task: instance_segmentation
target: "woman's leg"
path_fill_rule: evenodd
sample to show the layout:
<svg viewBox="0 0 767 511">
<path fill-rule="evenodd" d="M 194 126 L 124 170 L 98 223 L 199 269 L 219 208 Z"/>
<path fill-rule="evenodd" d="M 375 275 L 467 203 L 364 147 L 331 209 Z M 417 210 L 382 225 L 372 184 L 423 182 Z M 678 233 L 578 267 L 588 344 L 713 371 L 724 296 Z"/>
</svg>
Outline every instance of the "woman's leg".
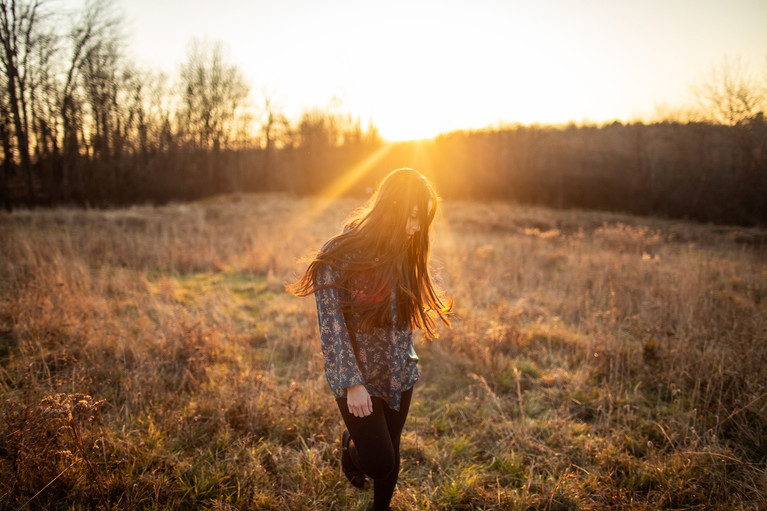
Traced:
<svg viewBox="0 0 767 511">
<path fill-rule="evenodd" d="M 353 441 L 349 446 L 349 453 L 358 468 L 374 479 L 374 509 L 387 509 L 397 482 L 399 467 L 399 446 L 401 433 L 407 417 L 412 393 L 411 389 L 402 394 L 400 411 L 392 410 L 381 398 L 372 397 L 373 412 L 368 416 L 362 418 L 356 417 L 349 413 L 345 398 L 337 398 L 337 404 Z"/>
<path fill-rule="evenodd" d="M 412 388 L 402 394 L 400 410 L 396 411 L 384 405 L 384 412 L 395 458 L 394 468 L 388 477 L 374 480 L 374 497 L 375 509 L 388 509 L 398 478 L 400 463 L 400 450 L 399 450 L 401 435 L 408 414 L 412 393 Z"/>
</svg>

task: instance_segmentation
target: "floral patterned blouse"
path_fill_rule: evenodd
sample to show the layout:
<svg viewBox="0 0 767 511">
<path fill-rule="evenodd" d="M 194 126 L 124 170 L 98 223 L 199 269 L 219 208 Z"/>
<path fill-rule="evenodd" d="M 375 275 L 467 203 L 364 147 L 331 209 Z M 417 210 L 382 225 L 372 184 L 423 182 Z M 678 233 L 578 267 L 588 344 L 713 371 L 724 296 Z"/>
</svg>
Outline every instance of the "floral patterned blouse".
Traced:
<svg viewBox="0 0 767 511">
<path fill-rule="evenodd" d="M 346 388 L 363 383 L 369 394 L 384 399 L 393 410 L 399 410 L 401 393 L 413 387 L 419 377 L 417 363 L 418 359 L 413 346 L 413 334 L 411 326 L 400 330 L 396 327 L 397 319 L 396 293 L 392 290 L 391 307 L 392 327 L 364 331 L 354 327 L 358 323 L 356 314 L 344 314 L 339 309 L 339 288 L 331 287 L 315 292 L 321 342 L 326 378 L 335 397 L 346 397 Z M 316 285 L 325 286 L 339 281 L 339 271 L 325 264 L 318 272 Z M 353 348 L 352 337 L 356 340 L 358 361 Z"/>
</svg>

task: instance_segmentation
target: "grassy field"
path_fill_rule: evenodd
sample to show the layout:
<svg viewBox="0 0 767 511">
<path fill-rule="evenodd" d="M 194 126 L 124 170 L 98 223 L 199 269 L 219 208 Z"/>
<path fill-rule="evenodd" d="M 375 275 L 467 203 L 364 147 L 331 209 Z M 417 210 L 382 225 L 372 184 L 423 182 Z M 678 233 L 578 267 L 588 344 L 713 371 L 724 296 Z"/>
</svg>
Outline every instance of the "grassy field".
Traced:
<svg viewBox="0 0 767 511">
<path fill-rule="evenodd" d="M 415 340 L 422 372 L 402 442 L 403 464 L 393 509 L 766 509 L 767 493 L 767 231 L 699 225 L 610 214 L 556 211 L 510 205 L 446 202 L 435 232 L 433 268 L 456 304 L 455 324 L 435 341 Z M 372 492 L 353 489 L 338 466 L 341 422 L 323 375 L 313 299 L 292 298 L 282 287 L 303 268 L 296 262 L 340 229 L 355 200 L 323 201 L 277 196 L 237 196 L 186 204 L 103 211 L 64 209 L 16 212 L 0 216 L 0 509 L 186 509 L 363 510 L 372 502 Z"/>
</svg>

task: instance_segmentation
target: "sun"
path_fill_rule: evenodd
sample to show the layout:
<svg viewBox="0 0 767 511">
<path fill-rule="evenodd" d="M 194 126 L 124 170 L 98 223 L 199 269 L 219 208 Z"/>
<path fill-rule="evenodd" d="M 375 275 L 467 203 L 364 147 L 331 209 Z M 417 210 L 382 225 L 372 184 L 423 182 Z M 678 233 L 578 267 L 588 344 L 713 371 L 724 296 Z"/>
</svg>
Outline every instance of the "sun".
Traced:
<svg viewBox="0 0 767 511">
<path fill-rule="evenodd" d="M 435 137 L 441 133 L 450 130 L 434 116 L 424 115 L 425 116 L 415 117 L 405 120 L 393 119 L 389 120 L 384 117 L 377 124 L 380 134 L 386 141 L 395 142 L 430 139 Z"/>
<path fill-rule="evenodd" d="M 459 118 L 457 109 L 451 110 L 449 106 L 451 99 L 446 91 L 440 90 L 438 77 L 429 76 L 412 61 L 401 61 L 398 70 L 407 80 L 394 76 L 376 77 L 371 74 L 366 77 L 366 87 L 350 91 L 345 107 L 356 112 L 363 112 L 363 116 L 372 120 L 381 136 L 389 142 L 430 139 L 444 132 L 457 129 L 467 120 Z M 361 69 L 360 72 L 375 73 L 372 69 Z"/>
</svg>

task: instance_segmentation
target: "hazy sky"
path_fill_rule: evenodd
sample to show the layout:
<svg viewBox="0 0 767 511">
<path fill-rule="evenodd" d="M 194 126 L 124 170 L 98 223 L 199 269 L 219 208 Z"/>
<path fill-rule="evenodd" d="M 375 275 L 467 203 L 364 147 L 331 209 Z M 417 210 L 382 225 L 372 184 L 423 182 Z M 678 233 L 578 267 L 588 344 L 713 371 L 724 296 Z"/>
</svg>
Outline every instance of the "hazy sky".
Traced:
<svg viewBox="0 0 767 511">
<path fill-rule="evenodd" d="M 350 1 L 342 0 L 120 0 L 128 21 L 131 49 L 137 62 L 174 71 L 186 56 L 187 44 L 194 37 L 226 43 L 230 60 L 242 70 L 251 83 L 254 100 L 260 101 L 266 91 L 288 116 L 297 117 L 304 108 L 328 106 L 332 97 L 340 98 L 342 110 L 374 120 L 383 136 L 390 139 L 419 138 L 454 129 L 482 127 L 500 122 L 548 123 L 642 119 L 651 117 L 658 105 L 679 106 L 689 98 L 689 90 L 715 65 L 740 58 L 755 74 L 767 71 L 767 0 L 529 0 Z"/>
</svg>

